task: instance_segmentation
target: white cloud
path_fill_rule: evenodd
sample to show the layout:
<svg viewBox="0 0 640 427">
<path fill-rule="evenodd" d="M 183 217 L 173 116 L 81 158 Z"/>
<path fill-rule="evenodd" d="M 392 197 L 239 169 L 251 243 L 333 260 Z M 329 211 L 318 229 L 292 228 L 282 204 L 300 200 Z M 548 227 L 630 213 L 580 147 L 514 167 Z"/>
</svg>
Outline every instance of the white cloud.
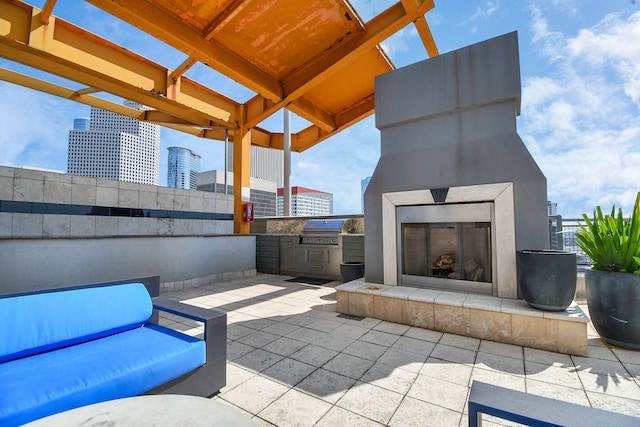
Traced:
<svg viewBox="0 0 640 427">
<path fill-rule="evenodd" d="M 520 133 L 547 178 L 549 199 L 558 203 L 560 213 L 569 217 L 591 212 L 597 204 L 608 210 L 614 203 L 629 212 L 635 196 L 640 189 L 640 64 L 640 47 L 628 41 L 640 38 L 640 12 L 630 16 L 610 15 L 591 28 L 583 29 L 572 36 L 550 29 L 540 7 L 531 7 L 532 42 L 547 59 L 549 65 L 553 66 L 552 72 L 544 77 L 536 76 L 524 79 L 522 116 L 519 121 Z"/>
<path fill-rule="evenodd" d="M 610 68 L 619 75 L 626 94 L 636 103 L 640 103 L 640 51 L 640 43 L 629 41 L 640 40 L 640 11 L 626 19 L 616 14 L 607 17 L 593 29 L 584 29 L 575 37 L 568 40 L 568 50 L 573 60 L 579 63 L 583 62 L 588 65 Z"/>
<path fill-rule="evenodd" d="M 410 43 L 417 33 L 415 26 L 411 25 L 406 27 L 405 27 L 381 43 L 381 47 L 390 58 L 395 62 L 398 55 L 403 52 L 407 52 L 410 48 Z"/>
<path fill-rule="evenodd" d="M 532 43 L 552 62 L 554 62 L 562 59 L 563 53 L 560 48 L 564 35 L 558 31 L 552 31 L 540 8 L 534 4 L 529 7 L 532 18 L 531 25 L 531 30 L 533 34 L 532 39 Z"/>
<path fill-rule="evenodd" d="M 488 17 L 492 15 L 500 9 L 499 3 L 497 2 L 488 1 L 482 6 L 478 6 L 475 13 L 465 21 L 468 22 L 472 22 L 478 19 Z"/>
<path fill-rule="evenodd" d="M 318 169 L 321 167 L 316 163 L 307 162 L 303 161 L 300 161 L 296 163 L 296 165 L 298 168 L 306 170 L 307 169 Z"/>
<path fill-rule="evenodd" d="M 0 82 L 0 99 L 5 100 L 0 106 L 0 165 L 19 167 L 24 166 L 35 166 L 53 169 L 66 170 L 67 137 L 69 129 L 73 128 L 73 118 L 88 115 L 88 108 L 80 104 L 47 95 L 28 89 L 8 83 Z M 86 108 L 87 112 L 80 114 Z M 75 116 L 68 114 L 76 112 Z"/>
</svg>

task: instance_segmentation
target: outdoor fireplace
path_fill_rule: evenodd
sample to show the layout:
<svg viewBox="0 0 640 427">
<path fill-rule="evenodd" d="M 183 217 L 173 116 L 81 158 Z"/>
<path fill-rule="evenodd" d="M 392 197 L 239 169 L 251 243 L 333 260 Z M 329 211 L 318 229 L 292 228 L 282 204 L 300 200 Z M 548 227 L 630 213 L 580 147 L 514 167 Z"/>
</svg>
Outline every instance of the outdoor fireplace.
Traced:
<svg viewBox="0 0 640 427">
<path fill-rule="evenodd" d="M 517 299 L 516 251 L 522 249 L 548 249 L 548 232 L 546 180 L 516 132 L 515 120 L 520 108 L 520 83 L 517 34 L 511 33 L 381 75 L 376 80 L 376 125 L 381 131 L 381 156 L 365 193 L 365 278 L 367 282 L 467 292 Z"/>
<path fill-rule="evenodd" d="M 553 351 L 582 355 L 587 353 L 586 317 L 576 305 L 566 312 L 544 317 L 518 298 L 516 250 L 547 249 L 549 244 L 546 180 L 516 132 L 516 117 L 520 108 L 520 85 L 517 34 L 511 33 L 384 74 L 376 78 L 376 123 L 381 135 L 381 156 L 364 194 L 365 258 L 365 278 L 337 286 L 337 311 L 355 316 L 364 316 L 442 332 Z"/>
<path fill-rule="evenodd" d="M 481 203 L 464 205 L 407 206 L 399 208 L 398 221 L 398 265 L 400 269 L 401 283 L 412 286 L 438 288 L 492 294 L 493 246 L 492 228 L 491 224 L 493 203 Z"/>
</svg>

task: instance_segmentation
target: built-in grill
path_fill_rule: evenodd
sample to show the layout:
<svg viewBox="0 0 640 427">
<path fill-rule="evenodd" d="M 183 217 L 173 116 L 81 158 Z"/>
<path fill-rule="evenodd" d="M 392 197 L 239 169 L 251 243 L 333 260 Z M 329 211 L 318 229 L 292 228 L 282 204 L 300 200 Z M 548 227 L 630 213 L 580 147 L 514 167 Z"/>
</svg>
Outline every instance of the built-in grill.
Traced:
<svg viewBox="0 0 640 427">
<path fill-rule="evenodd" d="M 338 245 L 340 234 L 349 231 L 345 229 L 349 221 L 346 219 L 319 219 L 315 220 L 308 220 L 304 228 L 300 237 L 300 244 L 305 245 Z"/>
<path fill-rule="evenodd" d="M 342 235 L 349 232 L 348 228 L 351 223 L 348 219 L 337 219 L 312 219 L 307 221 L 299 238 L 295 253 L 295 268 L 297 274 L 315 277 L 333 278 L 336 279 L 340 277 L 340 265 L 342 261 Z"/>
</svg>

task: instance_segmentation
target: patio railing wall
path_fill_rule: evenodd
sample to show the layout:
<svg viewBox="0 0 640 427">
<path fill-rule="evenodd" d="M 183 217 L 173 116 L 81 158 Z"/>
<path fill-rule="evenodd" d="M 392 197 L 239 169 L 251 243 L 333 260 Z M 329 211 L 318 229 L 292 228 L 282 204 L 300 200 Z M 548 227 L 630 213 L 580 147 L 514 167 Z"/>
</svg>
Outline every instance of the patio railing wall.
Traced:
<svg viewBox="0 0 640 427">
<path fill-rule="evenodd" d="M 567 251 L 576 253 L 578 265 L 588 265 L 592 264 L 591 259 L 577 246 L 575 233 L 579 230 L 579 223 L 583 222 L 583 219 L 569 218 L 564 218 L 558 215 L 549 217 L 550 249 Z"/>
</svg>

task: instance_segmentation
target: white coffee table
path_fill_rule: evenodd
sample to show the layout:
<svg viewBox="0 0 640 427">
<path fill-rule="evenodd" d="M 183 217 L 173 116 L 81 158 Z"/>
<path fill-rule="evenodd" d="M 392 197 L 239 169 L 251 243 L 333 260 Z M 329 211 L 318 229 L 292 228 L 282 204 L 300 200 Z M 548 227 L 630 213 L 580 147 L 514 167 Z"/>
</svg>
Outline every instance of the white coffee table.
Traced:
<svg viewBox="0 0 640 427">
<path fill-rule="evenodd" d="M 248 415 L 234 407 L 218 401 L 199 397 L 180 395 L 147 395 L 120 399 L 89 405 L 53 415 L 27 424 L 30 427 L 35 427 L 111 426 L 225 426 L 252 427 L 256 426 Z"/>
</svg>

